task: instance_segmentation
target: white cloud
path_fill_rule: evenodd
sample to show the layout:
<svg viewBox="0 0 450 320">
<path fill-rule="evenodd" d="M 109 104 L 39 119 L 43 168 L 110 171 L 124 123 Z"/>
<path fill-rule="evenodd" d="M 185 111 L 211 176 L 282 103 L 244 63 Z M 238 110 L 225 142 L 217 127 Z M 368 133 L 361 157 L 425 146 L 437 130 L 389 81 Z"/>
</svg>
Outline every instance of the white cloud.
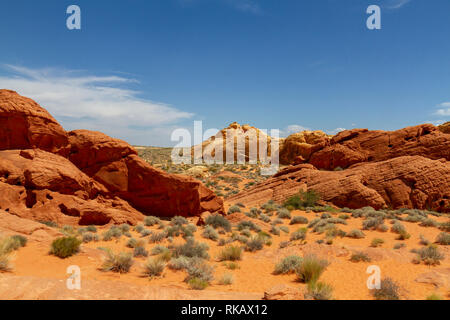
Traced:
<svg viewBox="0 0 450 320">
<path fill-rule="evenodd" d="M 249 13 L 256 15 L 259 15 L 263 13 L 262 7 L 258 4 L 256 0 L 215 0 L 218 4 L 222 3 L 242 12 Z M 206 3 L 212 0 L 178 0 L 178 2 L 181 6 L 186 7 L 196 5 L 200 3 Z"/>
<path fill-rule="evenodd" d="M 335 135 L 339 133 L 340 132 L 347 130 L 346 128 L 337 128 L 335 129 L 326 131 L 327 134 L 331 135 Z"/>
<path fill-rule="evenodd" d="M 286 137 L 292 134 L 299 132 L 311 130 L 308 128 L 300 125 L 294 124 L 293 125 L 289 125 L 283 129 L 280 130 L 280 137 Z"/>
<path fill-rule="evenodd" d="M 406 5 L 407 4 L 413 0 L 386 0 L 385 8 L 386 6 L 386 8 L 394 10 L 395 9 L 399 9 Z"/>
<path fill-rule="evenodd" d="M 0 88 L 15 90 L 20 94 L 34 99 L 45 108 L 68 130 L 79 128 L 102 131 L 106 133 L 125 140 L 131 139 L 130 143 L 137 143 L 144 144 L 144 140 L 132 141 L 133 137 L 142 136 L 148 133 L 154 133 L 158 128 L 164 132 L 164 128 L 178 122 L 193 117 L 192 113 L 181 111 L 169 105 L 139 98 L 139 92 L 125 88 L 126 84 L 138 83 L 133 79 L 115 76 L 102 76 L 80 75 L 80 72 L 56 69 L 32 69 L 18 66 L 6 65 L 5 67 L 11 71 L 8 75 L 0 75 Z M 158 137 L 153 136 L 145 141 L 158 142 Z M 168 137 L 162 137 L 163 141 L 171 138 L 169 133 Z"/>
<path fill-rule="evenodd" d="M 450 116 L 450 102 L 445 102 L 438 105 L 438 109 L 439 108 L 435 113 L 435 115 L 443 116 L 447 117 Z"/>
</svg>

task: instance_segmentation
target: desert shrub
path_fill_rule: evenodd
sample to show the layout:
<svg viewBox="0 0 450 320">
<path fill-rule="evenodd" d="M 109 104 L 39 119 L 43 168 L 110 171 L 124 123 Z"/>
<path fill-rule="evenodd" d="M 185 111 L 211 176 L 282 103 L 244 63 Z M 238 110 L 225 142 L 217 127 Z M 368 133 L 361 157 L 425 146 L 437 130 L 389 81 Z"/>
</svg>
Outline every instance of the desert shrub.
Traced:
<svg viewBox="0 0 450 320">
<path fill-rule="evenodd" d="M 403 224 L 402 225 L 399 221 L 395 221 L 391 228 L 391 231 L 398 234 L 407 232 L 406 231 L 406 229 Z"/>
<path fill-rule="evenodd" d="M 188 238 L 184 244 L 178 245 L 173 247 L 173 253 L 174 257 L 186 256 L 187 257 L 197 257 L 205 259 L 209 258 L 208 250 L 209 248 L 207 244 L 203 243 L 199 243 L 194 240 L 195 239 L 189 238 Z"/>
<path fill-rule="evenodd" d="M 419 237 L 420 239 L 419 243 L 425 246 L 427 246 L 431 244 L 431 242 L 427 239 L 426 239 L 424 235 L 421 234 Z"/>
<path fill-rule="evenodd" d="M 270 223 L 271 221 L 270 217 L 269 216 L 265 214 L 261 214 L 259 217 L 259 219 L 263 221 L 263 222 Z"/>
<path fill-rule="evenodd" d="M 231 225 L 229 221 L 224 217 L 221 215 L 216 215 L 211 215 L 207 217 L 205 221 L 206 225 L 212 226 L 212 227 L 216 229 L 218 228 L 222 228 L 226 231 L 228 232 L 231 231 Z"/>
<path fill-rule="evenodd" d="M 389 227 L 384 224 L 381 224 L 377 226 L 377 231 L 383 232 L 387 232 L 389 229 Z"/>
<path fill-rule="evenodd" d="M 382 245 L 382 243 L 383 245 L 385 241 L 383 239 L 379 238 L 374 238 L 371 243 L 371 247 L 378 247 Z"/>
<path fill-rule="evenodd" d="M 151 232 L 153 231 L 144 228 L 140 233 L 141 237 L 146 237 L 154 233 Z"/>
<path fill-rule="evenodd" d="M 435 245 L 430 245 L 430 246 L 417 250 L 417 258 L 412 262 L 418 262 L 418 263 L 422 262 L 427 265 L 439 265 L 440 261 L 444 259 L 444 256 Z"/>
<path fill-rule="evenodd" d="M 74 228 L 73 227 L 73 226 L 68 225 L 64 225 L 61 230 L 61 231 L 64 235 L 69 236 L 74 235 L 76 233 Z"/>
<path fill-rule="evenodd" d="M 286 226 L 280 226 L 279 229 L 285 233 L 289 233 L 289 228 Z"/>
<path fill-rule="evenodd" d="M 334 238 L 338 236 L 341 237 L 341 238 L 346 236 L 346 232 L 337 228 L 334 224 L 330 224 L 325 230 L 325 236 L 328 238 Z"/>
<path fill-rule="evenodd" d="M 438 223 L 432 219 L 431 218 L 427 218 L 421 221 L 420 226 L 427 227 L 437 227 L 438 225 Z"/>
<path fill-rule="evenodd" d="M 373 218 L 369 218 L 363 221 L 363 230 L 373 230 L 377 229 L 380 225 L 382 225 L 384 221 L 383 220 L 382 218 L 375 217 Z"/>
<path fill-rule="evenodd" d="M 134 238 L 131 238 L 127 241 L 126 246 L 126 247 L 130 248 L 134 248 L 136 246 L 137 242 L 138 241 Z"/>
<path fill-rule="evenodd" d="M 82 237 L 82 241 L 85 243 L 91 242 L 94 241 L 99 241 L 99 238 L 97 234 L 90 232 L 85 232 L 87 233 L 83 233 Z"/>
<path fill-rule="evenodd" d="M 137 233 L 141 233 L 145 228 L 144 225 L 140 224 L 139 224 L 134 227 L 134 231 L 139 232 Z"/>
<path fill-rule="evenodd" d="M 175 226 L 181 226 L 187 224 L 189 224 L 188 223 L 187 219 L 181 216 L 176 216 L 172 218 L 170 222 L 170 225 Z"/>
<path fill-rule="evenodd" d="M 250 237 L 252 234 L 250 230 L 249 229 L 245 229 L 243 230 L 242 230 L 240 234 L 243 236 L 248 237 Z"/>
<path fill-rule="evenodd" d="M 145 248 L 145 247 L 140 246 L 136 246 L 134 249 L 133 254 L 134 257 L 146 257 L 148 256 L 148 252 Z"/>
<path fill-rule="evenodd" d="M 22 247 L 26 245 L 27 241 L 27 238 L 23 236 L 19 235 L 16 235 L 8 237 L 1 239 L 0 240 L 0 253 L 10 253 L 13 251 L 17 250 Z"/>
<path fill-rule="evenodd" d="M 402 248 L 407 246 L 403 243 L 396 243 L 393 248 L 393 249 L 397 250 Z"/>
<path fill-rule="evenodd" d="M 332 217 L 331 214 L 327 213 L 322 213 L 322 216 L 321 214 L 320 219 L 328 219 Z"/>
<path fill-rule="evenodd" d="M 279 236 L 280 234 L 280 229 L 274 225 L 272 225 L 270 231 L 271 234 Z"/>
<path fill-rule="evenodd" d="M 52 221 L 40 221 L 38 222 L 52 228 L 57 228 L 58 226 L 58 224 Z"/>
<path fill-rule="evenodd" d="M 222 285 L 231 285 L 234 281 L 233 275 L 229 273 L 225 273 L 227 274 L 223 274 L 221 278 L 219 280 L 219 284 Z"/>
<path fill-rule="evenodd" d="M 273 200 L 269 200 L 269 201 L 261 206 L 261 208 L 267 212 L 271 212 L 276 211 L 279 207 Z"/>
<path fill-rule="evenodd" d="M 408 232 L 404 231 L 400 231 L 398 236 L 397 239 L 398 240 L 406 240 L 410 238 L 411 236 Z"/>
<path fill-rule="evenodd" d="M 296 216 L 292 218 L 289 224 L 291 225 L 298 224 L 308 224 L 308 219 L 304 217 L 300 216 Z"/>
<path fill-rule="evenodd" d="M 221 261 L 234 261 L 241 260 L 242 255 L 242 251 L 241 247 L 235 246 L 230 246 L 225 248 L 219 253 L 218 260 Z"/>
<path fill-rule="evenodd" d="M 301 228 L 291 234 L 290 237 L 290 241 L 301 240 L 305 240 L 306 238 L 307 229 L 305 228 Z"/>
<path fill-rule="evenodd" d="M 443 300 L 442 296 L 441 296 L 438 294 L 434 293 L 432 294 L 428 296 L 427 296 L 426 300 Z"/>
<path fill-rule="evenodd" d="M 186 269 L 188 275 L 187 276 L 184 281 L 187 282 L 191 279 L 196 278 L 200 279 L 209 283 L 210 282 L 214 279 L 213 273 L 215 269 L 211 266 L 205 263 L 204 261 L 196 259 L 197 260 L 192 260 L 188 265 Z"/>
<path fill-rule="evenodd" d="M 284 248 L 288 247 L 291 243 L 290 241 L 289 241 L 282 241 L 281 243 L 280 241 L 279 248 L 282 248 L 280 249 Z"/>
<path fill-rule="evenodd" d="M 253 236 L 247 241 L 246 245 L 245 250 L 250 252 L 254 252 L 262 249 L 264 245 L 264 241 L 261 237 L 257 236 Z"/>
<path fill-rule="evenodd" d="M 152 248 L 151 253 L 153 255 L 157 255 L 167 251 L 171 251 L 166 247 L 161 245 L 157 245 Z"/>
<path fill-rule="evenodd" d="M 147 226 L 153 226 L 160 223 L 161 220 L 157 217 L 153 216 L 148 216 L 144 218 L 144 225 Z"/>
<path fill-rule="evenodd" d="M 66 258 L 71 256 L 79 252 L 79 246 L 80 248 L 81 241 L 75 237 L 62 237 L 54 240 L 51 245 L 50 254 L 54 255 L 61 258 Z"/>
<path fill-rule="evenodd" d="M 121 233 L 129 232 L 130 230 L 130 225 L 126 224 L 121 224 L 119 227 L 119 229 L 123 232 Z"/>
<path fill-rule="evenodd" d="M 443 245 L 450 245 L 450 233 L 445 232 L 441 232 L 437 237 L 435 241 L 437 243 Z"/>
<path fill-rule="evenodd" d="M 331 300 L 332 298 L 332 294 L 333 290 L 332 286 L 322 282 L 309 282 L 307 288 L 307 292 L 305 295 L 307 299 L 311 298 L 315 300 Z"/>
<path fill-rule="evenodd" d="M 274 270 L 274 274 L 286 274 L 295 273 L 296 269 L 300 266 L 303 260 L 302 258 L 298 256 L 292 255 L 293 256 L 288 256 L 284 258 L 277 264 L 276 265 Z"/>
<path fill-rule="evenodd" d="M 12 269 L 10 262 L 10 254 L 6 252 L 0 252 L 0 272 L 10 272 Z"/>
<path fill-rule="evenodd" d="M 191 279 L 187 281 L 190 288 L 194 290 L 204 290 L 207 286 L 208 288 L 209 283 L 206 281 L 202 280 L 198 278 L 191 278 Z"/>
<path fill-rule="evenodd" d="M 340 219 L 346 220 L 350 218 L 351 217 L 347 214 L 341 214 L 337 217 Z"/>
<path fill-rule="evenodd" d="M 364 238 L 365 236 L 365 235 L 362 231 L 357 229 L 355 229 L 351 230 L 349 233 L 348 232 L 346 236 L 350 238 L 359 239 Z"/>
<path fill-rule="evenodd" d="M 180 256 L 180 257 L 171 259 L 168 264 L 169 269 L 176 270 L 183 270 L 187 269 L 187 268 L 191 262 L 192 258 L 189 258 L 184 256 Z"/>
<path fill-rule="evenodd" d="M 446 232 L 450 232 L 450 221 L 446 222 L 444 222 L 439 224 L 439 229 Z"/>
<path fill-rule="evenodd" d="M 272 225 L 276 225 L 283 224 L 283 220 L 279 218 L 275 218 L 272 223 Z"/>
<path fill-rule="evenodd" d="M 109 241 L 113 239 L 114 238 L 119 238 L 122 236 L 122 232 L 117 226 L 113 226 L 107 231 L 103 233 L 103 241 Z"/>
<path fill-rule="evenodd" d="M 299 280 L 299 281 L 307 283 L 312 282 L 317 282 L 320 276 L 325 270 L 329 264 L 327 260 L 320 259 L 313 255 L 305 255 L 302 262 L 296 270 L 296 274 Z"/>
<path fill-rule="evenodd" d="M 134 262 L 131 253 L 121 252 L 115 255 L 111 250 L 106 250 L 107 256 L 102 265 L 101 270 L 104 271 L 110 271 L 120 273 L 128 273 L 130 269 Z"/>
<path fill-rule="evenodd" d="M 360 251 L 358 252 L 353 253 L 350 259 L 350 261 L 355 262 L 362 262 L 360 261 L 366 262 L 370 262 L 371 260 L 371 258 L 365 253 Z"/>
<path fill-rule="evenodd" d="M 219 237 L 219 235 L 215 229 L 211 226 L 207 226 L 204 230 L 202 234 L 202 237 L 208 239 L 215 241 L 217 241 Z"/>
<path fill-rule="evenodd" d="M 97 231 L 97 230 L 96 226 L 92 225 L 90 225 L 86 227 L 86 231 L 94 233 L 98 232 Z"/>
<path fill-rule="evenodd" d="M 166 264 L 163 260 L 159 259 L 151 258 L 145 262 L 143 274 L 151 278 L 159 276 L 161 276 L 166 266 Z"/>
<path fill-rule="evenodd" d="M 241 212 L 241 208 L 238 206 L 234 205 L 230 207 L 228 211 L 228 214 L 232 214 L 237 212 Z"/>
<path fill-rule="evenodd" d="M 312 190 L 305 192 L 300 190 L 299 194 L 293 196 L 288 199 L 284 204 L 285 207 L 290 206 L 296 209 L 300 209 L 308 207 L 314 207 L 316 204 L 320 199 L 320 195 L 313 190 Z"/>
<path fill-rule="evenodd" d="M 291 219 L 291 214 L 289 210 L 285 208 L 280 208 L 277 212 L 277 216 L 281 219 Z"/>
<path fill-rule="evenodd" d="M 249 221 L 245 220 L 247 221 L 242 221 L 237 225 L 237 229 L 240 231 L 244 230 L 245 229 L 249 229 L 254 231 L 259 232 L 261 229 L 251 221 Z"/>
<path fill-rule="evenodd" d="M 398 291 L 399 291 L 399 287 L 395 281 L 394 281 L 390 278 L 385 278 L 381 280 L 380 285 L 380 289 L 372 289 L 371 292 L 375 299 L 378 300 L 399 300 L 400 298 Z"/>
<path fill-rule="evenodd" d="M 230 270 L 235 270 L 240 268 L 238 264 L 235 262 L 225 262 L 223 263 L 226 268 Z"/>
<path fill-rule="evenodd" d="M 157 243 L 161 242 L 168 237 L 168 233 L 164 231 L 160 232 L 154 233 L 152 233 L 149 239 L 149 242 L 152 243 Z"/>
</svg>

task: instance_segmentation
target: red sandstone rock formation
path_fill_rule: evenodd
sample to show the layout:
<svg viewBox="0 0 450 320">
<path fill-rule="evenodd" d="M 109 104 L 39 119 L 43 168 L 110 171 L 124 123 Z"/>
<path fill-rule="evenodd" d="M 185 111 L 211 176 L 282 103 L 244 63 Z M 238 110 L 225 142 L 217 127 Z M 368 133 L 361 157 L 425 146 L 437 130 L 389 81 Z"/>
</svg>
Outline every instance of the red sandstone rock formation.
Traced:
<svg viewBox="0 0 450 320">
<path fill-rule="evenodd" d="M 161 216 L 197 216 L 206 211 L 223 213 L 223 204 L 221 199 L 217 197 L 199 181 L 189 177 L 169 174 L 154 168 L 138 157 L 135 150 L 124 141 L 111 138 L 101 133 L 84 130 L 78 130 L 66 133 L 47 111 L 30 99 L 23 97 L 12 91 L 0 89 L 0 151 L 0 172 L 0 208 L 12 214 L 29 219 L 38 220 L 49 220 L 67 224 L 79 224 L 136 223 L 143 218 L 143 213 Z"/>
<path fill-rule="evenodd" d="M 432 159 L 443 159 L 450 160 L 450 135 L 443 133 L 436 127 L 430 124 L 424 124 L 390 132 L 384 131 L 370 131 L 366 129 L 356 129 L 343 131 L 333 137 L 328 142 L 323 139 L 310 147 L 308 152 L 302 152 L 298 149 L 297 156 L 302 156 L 305 163 L 309 163 L 320 169 L 332 170 L 339 167 L 346 168 L 356 163 L 365 162 L 383 161 L 397 157 L 404 156 L 418 155 Z M 280 159 L 284 159 L 286 164 L 294 164 L 295 156 L 290 148 L 290 152 L 287 156 L 284 148 L 281 150 Z"/>
<path fill-rule="evenodd" d="M 430 209 L 443 212 L 450 212 L 450 163 L 444 159 L 438 160 L 433 160 L 420 156 L 405 156 L 379 162 L 357 164 L 343 171 L 320 171 L 310 164 L 303 164 L 286 168 L 271 178 L 248 191 L 239 194 L 229 199 L 230 202 L 242 202 L 248 204 L 261 204 L 271 199 L 281 203 L 289 197 L 301 190 L 315 190 L 321 195 L 321 199 L 340 207 L 359 208 L 366 206 L 370 206 L 377 209 L 386 208 L 407 208 Z"/>
</svg>

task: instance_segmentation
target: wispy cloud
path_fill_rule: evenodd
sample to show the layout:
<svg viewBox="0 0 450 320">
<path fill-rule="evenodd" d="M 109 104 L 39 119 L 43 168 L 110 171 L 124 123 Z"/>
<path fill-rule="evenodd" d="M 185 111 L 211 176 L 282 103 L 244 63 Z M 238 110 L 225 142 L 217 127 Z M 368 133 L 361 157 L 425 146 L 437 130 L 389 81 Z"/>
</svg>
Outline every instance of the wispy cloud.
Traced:
<svg viewBox="0 0 450 320">
<path fill-rule="evenodd" d="M 0 88 L 12 89 L 23 95 L 35 100 L 49 111 L 67 130 L 79 128 L 94 130 L 99 130 L 123 139 L 131 139 L 135 136 L 145 137 L 146 131 L 154 133 L 157 128 L 166 128 L 182 120 L 191 118 L 193 114 L 179 110 L 169 105 L 139 98 L 140 92 L 125 87 L 138 83 L 135 79 L 117 76 L 106 76 L 86 75 L 81 72 L 51 68 L 45 69 L 35 69 L 5 64 L 4 69 L 10 72 L 0 76 Z"/>
<path fill-rule="evenodd" d="M 331 130 L 327 130 L 326 133 L 330 135 L 334 135 L 338 134 L 338 133 L 346 130 L 346 128 L 338 128 Z"/>
<path fill-rule="evenodd" d="M 280 137 L 286 137 L 294 133 L 311 130 L 310 129 L 301 125 L 296 124 L 292 124 L 287 126 L 283 129 L 280 130 Z"/>
<path fill-rule="evenodd" d="M 257 15 L 263 14 L 263 10 L 257 0 L 177 0 L 181 5 L 186 7 L 194 5 L 213 1 L 219 4 L 224 4 L 237 10 L 243 12 L 252 14 Z"/>
<path fill-rule="evenodd" d="M 438 106 L 437 112 L 436 110 L 435 115 L 443 116 L 448 117 L 450 117 L 450 102 L 445 102 L 438 105 Z"/>
<path fill-rule="evenodd" d="M 384 3 L 384 7 L 393 10 L 402 8 L 404 6 L 412 1 L 413 0 L 385 0 Z"/>
</svg>

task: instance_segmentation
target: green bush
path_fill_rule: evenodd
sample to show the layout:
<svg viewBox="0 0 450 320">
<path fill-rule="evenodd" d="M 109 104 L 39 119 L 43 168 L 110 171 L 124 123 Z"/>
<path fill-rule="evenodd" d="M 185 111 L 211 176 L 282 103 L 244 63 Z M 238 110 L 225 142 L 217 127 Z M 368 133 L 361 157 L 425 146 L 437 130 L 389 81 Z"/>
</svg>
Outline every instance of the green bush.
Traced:
<svg viewBox="0 0 450 320">
<path fill-rule="evenodd" d="M 144 266 L 144 275 L 149 277 L 151 278 L 159 276 L 161 276 L 166 266 L 166 264 L 163 260 L 159 259 L 151 258 L 146 261 L 146 262 Z"/>
<path fill-rule="evenodd" d="M 329 261 L 317 258 L 315 255 L 306 255 L 303 259 L 302 263 L 300 265 L 296 270 L 296 274 L 299 280 L 299 281 L 307 283 L 312 282 L 317 282 L 321 274 L 324 272 L 328 265 L 328 262 Z"/>
<path fill-rule="evenodd" d="M 370 262 L 371 260 L 371 259 L 366 253 L 362 252 L 358 251 L 360 252 L 357 252 L 353 253 L 350 259 L 350 261 L 355 262 L 362 262 L 360 261 L 366 262 Z"/>
<path fill-rule="evenodd" d="M 270 231 L 271 234 L 279 236 L 280 234 L 280 229 L 274 225 L 272 225 Z"/>
<path fill-rule="evenodd" d="M 385 241 L 383 239 L 379 238 L 374 238 L 371 243 L 371 247 L 378 247 L 382 245 L 382 243 L 383 245 Z"/>
<path fill-rule="evenodd" d="M 395 221 L 391 228 L 391 231 L 398 234 L 405 233 L 406 233 L 406 229 L 403 224 L 402 225 L 399 221 Z"/>
<path fill-rule="evenodd" d="M 191 278 L 188 282 L 189 287 L 194 290 L 203 290 L 210 285 L 209 284 L 207 281 L 202 280 L 198 278 Z"/>
<path fill-rule="evenodd" d="M 322 282 L 309 282 L 307 288 L 307 292 L 305 295 L 307 299 L 322 300 L 331 300 L 332 298 L 332 294 L 333 290 L 332 286 Z"/>
<path fill-rule="evenodd" d="M 169 269 L 176 270 L 183 270 L 187 269 L 189 265 L 193 259 L 201 259 L 199 258 L 189 258 L 184 256 L 180 256 L 180 257 L 171 259 L 168 264 Z"/>
<path fill-rule="evenodd" d="M 230 246 L 225 248 L 219 253 L 218 260 L 221 261 L 234 261 L 241 260 L 242 256 L 242 248 L 238 246 Z"/>
<path fill-rule="evenodd" d="M 90 225 L 86 227 L 86 231 L 94 233 L 98 232 L 97 231 L 97 230 L 96 226 L 92 225 Z"/>
<path fill-rule="evenodd" d="M 292 255 L 293 256 L 288 256 L 282 259 L 275 267 L 274 274 L 286 274 L 295 273 L 297 269 L 301 264 L 303 260 L 302 258 L 298 256 Z"/>
<path fill-rule="evenodd" d="M 133 251 L 133 256 L 136 257 L 146 257 L 148 256 L 148 252 L 145 248 L 145 247 L 140 246 L 136 246 Z"/>
<path fill-rule="evenodd" d="M 442 296 L 441 296 L 438 294 L 434 293 L 432 294 L 428 296 L 427 296 L 426 300 L 443 300 Z"/>
<path fill-rule="evenodd" d="M 307 207 L 314 207 L 316 204 L 320 199 L 320 195 L 313 190 L 312 190 L 305 192 L 300 190 L 299 194 L 293 196 L 288 199 L 284 204 L 285 207 L 289 207 L 288 206 L 292 207 L 296 209 L 303 209 Z"/>
<path fill-rule="evenodd" d="M 181 226 L 187 224 L 189 224 L 188 223 L 187 219 L 181 216 L 176 216 L 172 218 L 170 222 L 170 225 L 175 226 Z"/>
<path fill-rule="evenodd" d="M 80 244 L 81 246 L 81 241 L 75 237 L 62 237 L 54 240 L 51 245 L 50 254 L 54 255 L 63 259 L 71 256 L 79 252 Z"/>
<path fill-rule="evenodd" d="M 211 226 L 216 229 L 219 228 L 223 228 L 225 231 L 230 232 L 231 230 L 231 225 L 229 221 L 224 217 L 221 215 L 214 214 L 216 215 L 211 215 L 206 218 L 205 223 L 207 225 Z"/>
<path fill-rule="evenodd" d="M 251 221 L 249 221 L 245 220 L 247 221 L 242 221 L 237 225 L 237 229 L 240 231 L 244 230 L 245 229 L 249 229 L 254 231 L 259 232 L 261 229 Z"/>
<path fill-rule="evenodd" d="M 168 237 L 168 233 L 164 231 L 156 233 L 152 233 L 149 239 L 149 242 L 152 243 L 157 243 L 161 242 Z"/>
<path fill-rule="evenodd" d="M 128 273 L 131 268 L 134 262 L 131 253 L 127 253 L 123 252 L 116 254 L 109 250 L 107 250 L 107 256 L 103 263 L 102 267 L 101 268 L 102 271 L 110 271 L 120 273 Z"/>
<path fill-rule="evenodd" d="M 382 278 L 380 285 L 380 289 L 373 289 L 371 290 L 372 294 L 376 300 L 399 300 L 400 298 L 398 291 L 399 291 L 399 287 L 395 281 L 394 281 L 390 278 L 384 278 L 383 280 Z"/>
</svg>

